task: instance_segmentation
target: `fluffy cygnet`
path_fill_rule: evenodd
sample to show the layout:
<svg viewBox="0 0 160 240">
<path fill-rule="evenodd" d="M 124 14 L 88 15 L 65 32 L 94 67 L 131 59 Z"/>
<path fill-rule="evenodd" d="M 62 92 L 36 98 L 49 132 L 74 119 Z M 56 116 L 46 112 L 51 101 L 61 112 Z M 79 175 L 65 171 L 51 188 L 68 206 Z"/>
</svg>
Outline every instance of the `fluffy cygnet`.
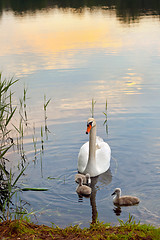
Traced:
<svg viewBox="0 0 160 240">
<path fill-rule="evenodd" d="M 140 202 L 139 198 L 131 196 L 121 196 L 121 190 L 120 188 L 116 188 L 112 195 L 117 195 L 113 198 L 113 202 L 115 205 L 124 206 L 129 206 L 137 204 Z"/>
<path fill-rule="evenodd" d="M 91 184 L 91 180 L 90 175 L 88 172 L 86 175 L 82 174 L 76 174 L 75 177 L 75 182 L 79 183 L 79 178 L 82 178 L 82 183 L 85 184 L 90 185 Z"/>
<path fill-rule="evenodd" d="M 85 196 L 89 196 L 90 195 L 92 190 L 89 186 L 85 185 L 83 185 L 82 181 L 83 181 L 81 177 L 80 176 L 78 180 L 79 184 L 77 188 L 76 187 L 76 192 L 80 195 Z"/>
</svg>

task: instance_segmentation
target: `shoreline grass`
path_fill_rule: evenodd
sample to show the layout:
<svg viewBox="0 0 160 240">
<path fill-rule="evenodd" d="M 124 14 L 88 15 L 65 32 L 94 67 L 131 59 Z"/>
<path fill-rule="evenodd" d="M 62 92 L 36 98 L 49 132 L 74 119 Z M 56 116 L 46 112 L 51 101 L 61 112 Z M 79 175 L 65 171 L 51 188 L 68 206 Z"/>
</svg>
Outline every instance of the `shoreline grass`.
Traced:
<svg viewBox="0 0 160 240">
<path fill-rule="evenodd" d="M 15 220 L 11 221 L 6 221 L 0 224 L 0 236 L 4 239 L 29 239 L 27 240 L 35 239 L 71 239 L 100 239 L 113 239 L 117 240 L 122 239 L 129 240 L 133 239 L 138 240 L 136 239 L 151 240 L 159 240 L 160 234 L 160 229 L 150 225 L 142 224 L 138 223 L 138 224 L 131 222 L 132 223 L 127 222 L 118 226 L 112 226 L 108 224 L 98 222 L 94 224 L 91 224 L 89 228 L 82 229 L 77 225 L 64 228 L 59 228 L 58 226 L 54 227 L 54 226 L 50 227 L 43 225 L 39 225 L 22 220 Z"/>
</svg>

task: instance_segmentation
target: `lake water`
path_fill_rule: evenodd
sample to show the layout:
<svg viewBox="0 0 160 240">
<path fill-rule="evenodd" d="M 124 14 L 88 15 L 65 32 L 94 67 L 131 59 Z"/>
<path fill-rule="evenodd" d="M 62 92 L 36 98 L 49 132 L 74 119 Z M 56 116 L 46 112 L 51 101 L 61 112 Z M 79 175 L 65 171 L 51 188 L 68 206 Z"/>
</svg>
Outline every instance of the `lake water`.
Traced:
<svg viewBox="0 0 160 240">
<path fill-rule="evenodd" d="M 25 132 L 24 141 L 24 147 L 29 165 L 19 181 L 19 187 L 33 187 L 48 188 L 48 191 L 39 192 L 29 191 L 21 193 L 21 199 L 31 204 L 25 206 L 35 222 L 51 225 L 51 222 L 61 227 L 78 224 L 82 227 L 88 227 L 97 214 L 99 221 L 109 222 L 113 224 L 118 224 L 118 218 L 127 221 L 130 213 L 138 221 L 159 225 L 160 219 L 160 23 L 156 1 L 143 6 L 137 5 L 131 6 L 119 5 L 110 0 L 105 7 L 104 3 L 91 6 L 83 6 L 79 1 L 75 1 L 75 6 L 64 1 L 59 5 L 38 1 L 33 4 L 29 1 L 25 5 L 17 1 L 1 1 L 0 28 L 1 32 L 0 43 L 0 70 L 5 78 L 13 77 L 21 79 L 14 87 L 14 104 L 18 103 L 18 99 L 22 97 L 24 85 L 27 89 L 27 106 L 28 128 Z M 73 179 L 77 171 L 78 152 L 82 144 L 89 140 L 85 133 L 87 119 L 91 116 L 92 98 L 96 102 L 94 108 L 94 116 L 97 122 L 97 134 L 109 144 L 112 150 L 111 167 L 106 173 L 93 180 L 93 192 L 91 198 L 79 199 L 76 193 L 76 184 Z M 124 207 L 119 210 L 114 207 L 111 195 L 116 187 L 121 187 L 123 194 L 131 194 L 139 197 L 141 201 L 138 206 Z M 45 118 L 43 109 L 44 95 L 51 100 L 47 107 L 47 124 L 49 131 L 44 137 L 44 152 L 40 155 L 41 141 L 41 126 L 44 126 Z M 19 156 L 16 150 L 10 153 L 11 164 L 16 173 Z M 107 131 L 105 122 L 106 117 L 103 112 L 107 113 Z M 14 120 L 16 125 L 19 120 L 18 115 Z M 36 151 L 33 142 L 33 134 L 36 144 Z M 107 112 L 105 108 L 107 99 Z M 35 159 L 35 150 L 37 154 Z"/>
</svg>

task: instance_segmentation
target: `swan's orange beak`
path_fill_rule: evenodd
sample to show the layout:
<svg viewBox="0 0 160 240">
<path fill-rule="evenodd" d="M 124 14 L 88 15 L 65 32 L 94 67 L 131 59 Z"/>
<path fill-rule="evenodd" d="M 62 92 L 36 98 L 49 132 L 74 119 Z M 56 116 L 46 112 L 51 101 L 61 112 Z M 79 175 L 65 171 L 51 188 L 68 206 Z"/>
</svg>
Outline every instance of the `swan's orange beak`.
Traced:
<svg viewBox="0 0 160 240">
<path fill-rule="evenodd" d="M 90 131 L 92 127 L 90 123 L 87 127 L 86 133 L 87 135 Z"/>
</svg>

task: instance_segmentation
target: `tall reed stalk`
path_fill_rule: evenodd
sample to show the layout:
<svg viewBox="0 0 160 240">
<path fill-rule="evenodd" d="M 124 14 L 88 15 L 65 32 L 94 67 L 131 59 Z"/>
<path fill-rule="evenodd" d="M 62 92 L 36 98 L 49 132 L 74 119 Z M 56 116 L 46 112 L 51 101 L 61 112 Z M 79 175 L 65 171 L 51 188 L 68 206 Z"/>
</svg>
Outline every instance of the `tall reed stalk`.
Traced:
<svg viewBox="0 0 160 240">
<path fill-rule="evenodd" d="M 17 108 L 12 106 L 12 96 L 13 94 L 10 89 L 12 85 L 16 83 L 19 80 L 13 80 L 13 78 L 9 79 L 11 80 L 2 79 L 2 75 L 0 72 L 0 195 L 0 209 L 1 209 L 3 213 L 3 218 L 5 215 L 7 220 L 9 217 L 9 212 L 12 197 L 16 192 L 15 187 L 18 180 L 25 170 L 27 168 L 23 168 L 14 181 L 13 178 L 13 174 L 11 169 L 8 171 L 6 168 L 6 161 L 10 161 L 5 157 L 7 153 L 11 148 L 14 145 L 13 138 L 11 138 L 11 129 L 8 130 L 9 123 L 10 123 L 12 119 Z"/>
<path fill-rule="evenodd" d="M 105 116 L 105 120 L 103 124 L 104 125 L 106 126 L 106 132 L 108 136 L 108 112 L 107 114 L 108 107 L 108 103 L 106 98 L 105 111 L 103 113 Z"/>
<path fill-rule="evenodd" d="M 24 145 L 25 131 L 29 128 L 28 123 L 27 106 L 26 102 L 27 98 L 27 90 L 24 86 L 23 97 L 19 99 L 20 106 L 18 112 L 20 117 L 19 126 L 17 123 L 16 126 L 12 123 L 12 119 L 18 107 L 13 107 L 12 102 L 12 96 L 13 94 L 11 90 L 11 86 L 19 80 L 13 80 L 13 78 L 10 80 L 2 79 L 2 75 L 0 72 L 0 210 L 2 213 L 2 217 L 0 213 L 0 218 L 5 219 L 9 219 L 13 213 L 13 209 L 11 210 L 12 199 L 15 194 L 21 190 L 21 189 L 16 186 L 19 179 L 23 174 L 26 169 L 27 165 L 26 166 L 27 160 L 26 153 L 24 149 Z M 10 161 L 6 158 L 8 150 L 9 152 L 15 144 L 17 145 L 17 149 L 19 154 L 20 154 L 21 160 L 18 164 L 19 171 L 16 178 L 14 174 L 11 169 L 8 170 L 6 166 L 6 161 Z M 40 140 L 41 145 L 40 150 L 37 149 L 38 145 L 38 141 L 36 135 L 36 129 L 34 124 L 33 132 L 34 156 L 36 161 L 37 156 L 40 152 L 41 168 L 41 175 L 43 178 L 42 165 L 42 156 L 44 153 L 44 140 L 43 127 L 41 127 L 40 137 L 41 141 Z M 44 129 L 46 135 L 46 139 L 48 139 L 48 134 L 49 130 L 47 124 L 47 107 L 51 99 L 47 100 L 44 94 L 44 103 L 43 107 L 45 120 Z M 13 127 L 17 134 L 17 138 L 16 144 L 12 138 Z M 22 206 L 16 207 L 15 213 L 21 214 Z M 27 188 L 30 189 L 36 189 L 34 188 Z M 40 190 L 45 190 L 43 189 L 37 189 Z"/>
<path fill-rule="evenodd" d="M 94 118 L 94 109 L 96 102 L 93 98 L 92 100 L 92 104 L 91 113 L 91 117 Z"/>
<path fill-rule="evenodd" d="M 28 121 L 27 114 L 27 106 L 26 102 L 27 98 L 26 95 L 27 97 L 27 89 L 24 85 L 23 93 L 23 97 L 19 99 L 20 105 L 19 113 L 21 118 L 27 127 L 27 119 Z"/>
<path fill-rule="evenodd" d="M 45 128 L 46 140 L 48 140 L 48 133 L 50 132 L 47 125 L 47 107 L 51 99 L 47 100 L 46 97 L 46 95 L 44 95 L 44 112 L 45 124 Z"/>
<path fill-rule="evenodd" d="M 7 129 L 8 125 L 10 122 L 16 110 L 16 106 L 14 109 L 12 106 L 12 94 L 14 94 L 10 91 L 9 93 L 9 91 L 12 85 L 16 83 L 19 80 L 13 80 L 13 78 L 11 78 L 11 80 L 2 79 L 2 75 L 0 72 L 0 147 L 5 146 L 6 144 L 6 140 L 9 136 L 10 130 Z"/>
</svg>

